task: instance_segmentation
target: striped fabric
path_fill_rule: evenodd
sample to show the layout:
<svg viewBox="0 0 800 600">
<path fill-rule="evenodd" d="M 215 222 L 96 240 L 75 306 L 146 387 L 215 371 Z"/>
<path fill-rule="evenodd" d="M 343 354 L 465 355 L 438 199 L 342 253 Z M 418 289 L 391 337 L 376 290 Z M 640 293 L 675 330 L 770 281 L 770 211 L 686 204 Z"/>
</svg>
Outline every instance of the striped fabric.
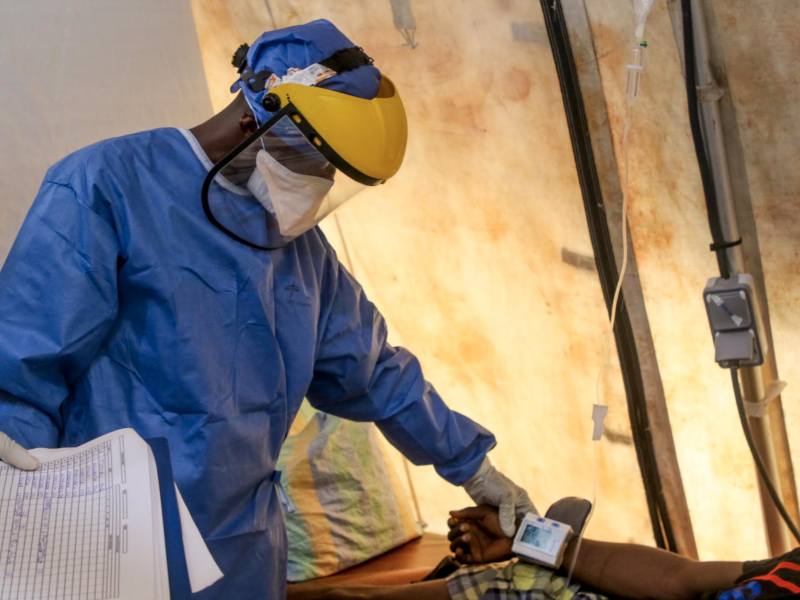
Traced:
<svg viewBox="0 0 800 600">
<path fill-rule="evenodd" d="M 461 568 L 447 578 L 447 588 L 452 600 L 609 600 L 601 594 L 581 591 L 578 583 L 572 583 L 567 589 L 566 578 L 562 573 L 543 567 L 515 560 L 489 565 L 467 566 Z"/>
<path fill-rule="evenodd" d="M 286 515 L 289 549 L 288 582 L 299 582 L 330 575 L 375 557 L 420 536 L 421 532 L 402 484 L 393 468 L 377 429 L 371 424 L 351 422 L 317 412 L 305 401 L 282 449 L 278 467 L 282 472 L 281 482 L 290 501 L 298 510 Z"/>
</svg>

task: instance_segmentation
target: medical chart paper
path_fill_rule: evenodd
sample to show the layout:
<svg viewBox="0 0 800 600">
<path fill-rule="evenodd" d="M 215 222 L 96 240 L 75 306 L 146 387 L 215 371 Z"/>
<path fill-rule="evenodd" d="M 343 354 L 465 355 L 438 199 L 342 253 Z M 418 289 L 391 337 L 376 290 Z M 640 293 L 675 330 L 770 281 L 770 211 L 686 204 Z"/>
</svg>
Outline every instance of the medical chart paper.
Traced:
<svg viewBox="0 0 800 600">
<path fill-rule="evenodd" d="M 106 435 L 77 448 L 31 450 L 42 464 L 36 471 L 24 472 L 0 462 L 0 600 L 51 600 L 158 600 L 169 597 L 162 517 L 160 510 L 160 496 L 150 447 L 133 430 L 124 429 Z M 196 527 L 183 506 L 187 518 L 181 520 L 188 532 L 195 533 Z M 201 556 L 216 567 L 197 531 L 202 547 Z"/>
</svg>

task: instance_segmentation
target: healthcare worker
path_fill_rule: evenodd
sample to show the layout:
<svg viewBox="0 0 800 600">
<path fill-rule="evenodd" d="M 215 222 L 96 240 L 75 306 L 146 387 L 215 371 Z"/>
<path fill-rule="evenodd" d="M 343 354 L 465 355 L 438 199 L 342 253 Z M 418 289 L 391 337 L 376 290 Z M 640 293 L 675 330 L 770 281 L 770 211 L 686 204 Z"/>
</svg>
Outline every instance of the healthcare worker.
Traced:
<svg viewBox="0 0 800 600">
<path fill-rule="evenodd" d="M 386 323 L 351 275 L 343 268 L 316 223 L 357 191 L 388 180 L 400 166 L 406 146 L 406 117 L 395 86 L 372 65 L 372 60 L 326 20 L 264 33 L 250 48 L 242 47 L 233 59 L 240 75 L 232 90 L 238 94 L 230 106 L 193 130 L 159 129 L 100 142 L 66 157 L 50 169 L 0 274 L 0 434 L 0 459 L 25 470 L 38 464 L 22 447 L 76 446 L 117 428 L 131 427 L 144 437 L 168 438 L 177 484 L 225 577 L 197 598 L 283 598 L 285 591 L 287 550 L 283 516 L 275 481 L 275 466 L 282 443 L 304 397 L 322 411 L 348 419 L 373 422 L 415 464 L 432 464 L 446 481 L 463 486 L 476 502 L 499 506 L 508 532 L 513 532 L 515 515 L 534 509 L 526 493 L 492 467 L 485 455 L 496 444 L 491 432 L 448 408 L 423 375 L 418 361 L 409 351 L 388 345 Z"/>
</svg>

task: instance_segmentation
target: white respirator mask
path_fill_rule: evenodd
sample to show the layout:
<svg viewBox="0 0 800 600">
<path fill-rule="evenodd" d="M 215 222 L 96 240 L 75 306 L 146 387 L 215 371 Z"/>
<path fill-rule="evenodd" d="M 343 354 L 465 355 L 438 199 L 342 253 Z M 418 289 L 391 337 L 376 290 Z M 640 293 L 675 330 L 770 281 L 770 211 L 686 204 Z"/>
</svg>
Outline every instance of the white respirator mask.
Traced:
<svg viewBox="0 0 800 600">
<path fill-rule="evenodd" d="M 256 167 L 247 185 L 249 189 L 270 214 L 276 217 L 281 235 L 288 237 L 296 237 L 313 228 L 320 220 L 320 215 L 329 213 L 321 209 L 334 183 L 333 177 L 330 179 L 293 172 L 280 163 L 268 152 L 260 150 L 256 158 Z"/>
</svg>

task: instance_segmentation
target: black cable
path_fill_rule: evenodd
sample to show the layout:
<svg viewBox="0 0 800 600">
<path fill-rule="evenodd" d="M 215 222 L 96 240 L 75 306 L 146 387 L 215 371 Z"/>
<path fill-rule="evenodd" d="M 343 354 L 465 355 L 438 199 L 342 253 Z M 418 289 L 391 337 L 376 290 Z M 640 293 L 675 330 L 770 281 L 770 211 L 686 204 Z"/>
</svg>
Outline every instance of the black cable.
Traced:
<svg viewBox="0 0 800 600">
<path fill-rule="evenodd" d="M 746 440 L 754 459 L 758 470 L 764 484 L 767 488 L 770 495 L 775 505 L 789 529 L 797 541 L 800 542 L 800 533 L 792 521 L 772 482 L 769 477 L 767 470 L 759 454 L 752 436 L 748 421 L 741 390 L 738 375 L 738 368 L 731 368 L 731 376 L 735 394 L 737 407 L 742 426 Z"/>
<path fill-rule="evenodd" d="M 727 259 L 727 248 L 731 245 L 724 239 L 711 166 L 707 156 L 702 133 L 698 106 L 693 21 L 691 11 L 691 0 L 682 0 L 682 7 L 686 87 L 690 125 L 703 187 L 707 210 L 709 225 L 714 243 L 712 249 L 716 252 L 717 260 L 721 274 L 724 279 L 730 279 L 730 274 Z"/>
</svg>

